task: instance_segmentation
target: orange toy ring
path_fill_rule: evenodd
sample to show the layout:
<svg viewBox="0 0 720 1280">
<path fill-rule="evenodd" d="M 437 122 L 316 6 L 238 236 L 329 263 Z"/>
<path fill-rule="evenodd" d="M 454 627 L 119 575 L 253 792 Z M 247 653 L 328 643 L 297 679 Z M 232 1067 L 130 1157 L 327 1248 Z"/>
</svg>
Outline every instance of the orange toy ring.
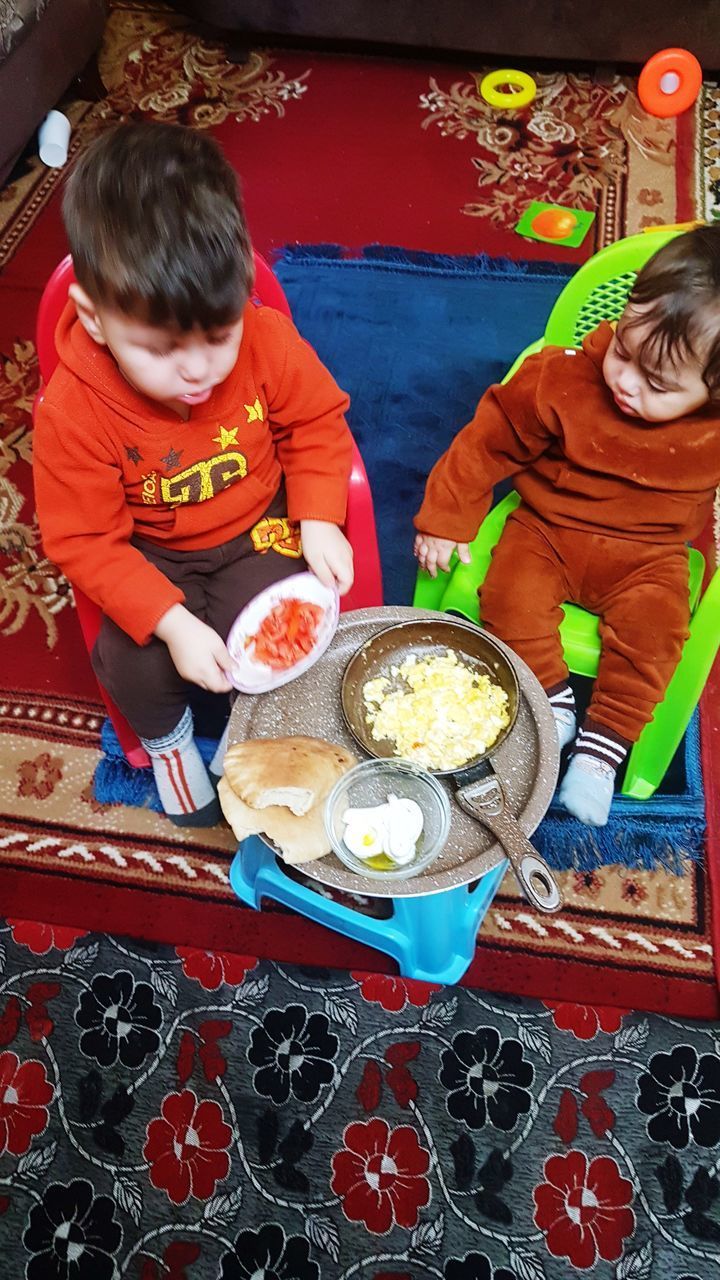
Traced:
<svg viewBox="0 0 720 1280">
<path fill-rule="evenodd" d="M 648 113 L 663 118 L 676 116 L 688 109 L 695 101 L 702 85 L 702 70 L 700 64 L 693 54 L 686 50 L 677 48 L 670 48 L 658 52 L 650 58 L 641 71 L 638 83 L 638 95 L 642 105 Z"/>
</svg>

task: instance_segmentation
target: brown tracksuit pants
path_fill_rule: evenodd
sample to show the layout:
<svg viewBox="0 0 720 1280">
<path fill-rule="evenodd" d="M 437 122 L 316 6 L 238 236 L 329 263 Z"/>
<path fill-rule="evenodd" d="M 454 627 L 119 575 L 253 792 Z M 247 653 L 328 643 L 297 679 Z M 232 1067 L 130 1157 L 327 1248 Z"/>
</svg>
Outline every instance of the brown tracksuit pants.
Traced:
<svg viewBox="0 0 720 1280">
<path fill-rule="evenodd" d="M 139 539 L 133 541 L 143 554 L 185 593 L 185 608 L 210 626 L 225 640 L 237 615 L 252 598 L 269 585 L 308 568 L 300 553 L 298 525 L 282 527 L 287 509 L 285 493 L 282 489 L 253 529 L 215 548 L 181 552 Z M 179 722 L 188 703 L 189 686 L 175 668 L 166 644 L 155 637 L 142 647 L 112 621 L 105 616 L 92 654 L 94 672 L 140 738 L 152 739 L 167 736 Z M 283 551 L 273 549 L 272 542 L 279 543 Z"/>
<path fill-rule="evenodd" d="M 689 613 L 687 548 L 683 545 L 656 544 L 552 525 L 521 506 L 508 520 L 480 591 L 483 626 L 509 644 L 529 666 L 547 691 L 568 679 L 559 633 L 562 602 L 574 602 L 599 615 L 602 652 L 587 717 L 633 743 L 664 695 L 688 634 Z"/>
</svg>

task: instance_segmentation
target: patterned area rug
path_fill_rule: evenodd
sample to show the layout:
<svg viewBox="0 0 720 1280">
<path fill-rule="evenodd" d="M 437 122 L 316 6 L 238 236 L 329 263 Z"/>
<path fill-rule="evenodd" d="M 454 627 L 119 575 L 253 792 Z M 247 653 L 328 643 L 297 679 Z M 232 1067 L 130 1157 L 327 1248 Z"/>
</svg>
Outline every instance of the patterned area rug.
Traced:
<svg viewBox="0 0 720 1280">
<path fill-rule="evenodd" d="M 108 124 L 126 117 L 176 118 L 214 132 L 242 173 L 254 240 L 265 253 L 292 240 L 362 245 L 375 241 L 452 254 L 485 252 L 512 257 L 548 257 L 547 246 L 519 239 L 511 229 L 530 200 L 548 197 L 599 209 L 593 231 L 580 251 L 565 251 L 563 262 L 574 262 L 626 231 L 715 211 L 720 173 L 717 86 L 708 85 L 698 109 L 685 119 L 661 125 L 639 116 L 630 79 L 600 84 L 583 75 L 539 75 L 539 109 L 502 118 L 488 112 L 477 92 L 476 67 L 259 50 L 242 67 L 228 62 L 222 45 L 201 38 L 183 18 L 157 5 L 115 3 L 99 63 L 107 92 L 99 102 L 75 97 L 62 104 L 73 122 L 72 155 Z M 277 911 L 259 917 L 235 907 L 226 882 L 230 839 L 220 831 L 192 845 L 152 814 L 98 805 L 91 792 L 101 714 L 66 582 L 42 556 L 32 503 L 30 409 L 38 377 L 33 342 L 35 308 L 43 285 L 65 248 L 58 212 L 59 175 L 28 154 L 0 196 L 0 630 L 4 654 L 0 679 L 0 889 L 5 909 L 25 917 L 238 950 L 290 960 L 335 958 L 335 964 L 381 965 L 383 960 Z M 568 908 L 561 921 L 541 922 L 517 901 L 508 883 L 484 926 L 472 982 L 522 993 L 569 994 L 707 1016 L 717 1012 L 708 889 L 702 866 L 682 878 L 613 868 L 564 876 Z M 352 165 L 347 162 L 348 138 L 355 140 Z"/>
<path fill-rule="evenodd" d="M 0 761 L 0 800 L 4 816 L 0 838 L 1 898 L 6 914 L 80 927 L 122 931 L 143 938 L 254 954 L 289 962 L 391 970 L 391 963 L 382 956 L 279 909 L 256 913 L 238 906 L 226 879 L 235 844 L 226 827 L 189 838 L 151 810 L 98 804 L 93 798 L 92 778 L 99 760 L 99 710 L 92 704 L 34 697 L 0 703 L 3 749 Z M 702 864 L 691 864 L 682 878 L 662 870 L 628 872 L 623 866 L 559 874 L 567 905 L 561 916 L 541 919 L 517 897 L 513 878 L 508 875 L 479 934 L 477 955 L 465 982 L 491 990 L 599 1001 L 711 1018 L 718 1013 L 709 922 L 709 889 Z"/>
<path fill-rule="evenodd" d="M 426 986 L 368 973 L 313 972 L 183 947 L 151 949 L 116 939 L 12 921 L 2 927 L 5 968 L 0 987 L 0 1232 L 12 1259 L 8 1280 L 281 1280 L 421 1280 L 563 1280 L 592 1268 L 601 1277 L 699 1280 L 718 1259 L 717 1155 L 720 1148 L 720 1057 L 712 1029 L 606 1007 L 534 1003 Z"/>
</svg>

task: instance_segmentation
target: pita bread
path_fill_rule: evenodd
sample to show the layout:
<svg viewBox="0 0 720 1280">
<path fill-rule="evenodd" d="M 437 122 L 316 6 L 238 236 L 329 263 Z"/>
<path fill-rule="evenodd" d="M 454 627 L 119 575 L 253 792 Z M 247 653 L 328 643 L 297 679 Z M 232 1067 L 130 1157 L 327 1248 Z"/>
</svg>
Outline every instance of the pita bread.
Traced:
<svg viewBox="0 0 720 1280">
<path fill-rule="evenodd" d="M 297 816 L 285 807 L 271 805 L 258 809 L 252 808 L 236 795 L 226 777 L 222 777 L 218 787 L 218 794 L 223 811 L 236 837 L 240 841 L 253 834 L 264 834 L 276 845 L 287 863 L 295 865 L 311 861 L 326 855 L 331 849 L 324 827 L 323 816 L 324 799 L 303 816 Z"/>
<path fill-rule="evenodd" d="M 341 746 L 310 737 L 295 736 L 279 738 L 258 738 L 239 743 L 230 748 L 224 758 L 224 772 L 235 794 L 254 810 L 283 805 L 296 816 L 307 815 L 329 792 L 339 777 L 357 762 L 355 758 Z"/>
</svg>

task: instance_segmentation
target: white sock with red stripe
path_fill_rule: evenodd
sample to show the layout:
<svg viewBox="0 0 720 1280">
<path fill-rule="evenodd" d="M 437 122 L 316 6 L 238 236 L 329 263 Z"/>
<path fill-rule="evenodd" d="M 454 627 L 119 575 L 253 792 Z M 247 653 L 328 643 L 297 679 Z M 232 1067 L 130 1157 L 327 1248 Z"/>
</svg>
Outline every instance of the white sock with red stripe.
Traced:
<svg viewBox="0 0 720 1280">
<path fill-rule="evenodd" d="M 193 717 L 188 706 L 178 725 L 163 738 L 141 740 L 151 760 L 155 780 L 165 813 L 175 825 L 205 827 L 215 825 L 222 817 L 215 790 L 193 737 Z"/>
<path fill-rule="evenodd" d="M 582 822 L 592 826 L 604 826 L 608 820 L 614 791 L 616 772 L 623 762 L 631 744 L 602 725 L 587 718 L 578 735 L 572 757 L 558 793 L 558 799 L 565 808 Z"/>
<path fill-rule="evenodd" d="M 576 709 L 574 693 L 570 685 L 567 681 L 552 687 L 546 691 L 554 716 L 561 750 L 574 740 L 576 730 Z"/>
</svg>

